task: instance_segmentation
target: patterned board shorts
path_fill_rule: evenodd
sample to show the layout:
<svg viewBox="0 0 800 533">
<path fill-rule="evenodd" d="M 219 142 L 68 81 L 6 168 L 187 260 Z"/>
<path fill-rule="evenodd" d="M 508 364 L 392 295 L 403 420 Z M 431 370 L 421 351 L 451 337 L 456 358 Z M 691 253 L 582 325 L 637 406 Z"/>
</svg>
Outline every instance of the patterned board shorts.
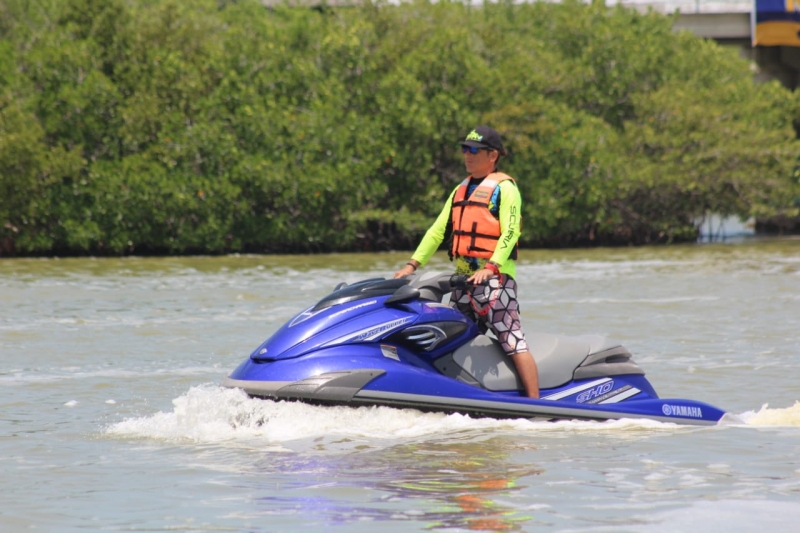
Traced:
<svg viewBox="0 0 800 533">
<path fill-rule="evenodd" d="M 451 294 L 451 305 L 475 321 L 480 326 L 489 327 L 497 338 L 505 352 L 509 355 L 529 351 L 522 328 L 519 316 L 519 307 L 516 294 L 517 290 L 517 284 L 513 278 L 503 274 L 501 277 L 493 276 L 485 284 L 468 286 L 464 289 L 454 288 Z"/>
</svg>

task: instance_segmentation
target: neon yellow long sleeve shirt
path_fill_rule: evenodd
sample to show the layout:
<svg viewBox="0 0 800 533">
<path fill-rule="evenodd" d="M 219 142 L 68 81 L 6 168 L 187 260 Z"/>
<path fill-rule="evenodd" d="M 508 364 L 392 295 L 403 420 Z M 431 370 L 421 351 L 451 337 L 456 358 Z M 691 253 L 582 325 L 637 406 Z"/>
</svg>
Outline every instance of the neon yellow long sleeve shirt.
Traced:
<svg viewBox="0 0 800 533">
<path fill-rule="evenodd" d="M 520 235 L 521 209 L 521 196 L 516 185 L 513 181 L 507 180 L 499 183 L 500 193 L 499 218 L 501 234 L 493 254 L 489 261 L 499 265 L 500 272 L 516 278 L 516 270 L 515 261 L 509 257 L 515 247 Z M 439 247 L 443 240 L 451 214 L 453 198 L 458 187 L 456 187 L 449 196 L 442 210 L 433 224 L 427 231 L 411 258 L 424 266 L 429 260 Z M 471 274 L 476 270 L 463 258 L 456 258 L 456 273 Z M 478 264 L 482 266 L 486 260 L 479 260 Z"/>
</svg>

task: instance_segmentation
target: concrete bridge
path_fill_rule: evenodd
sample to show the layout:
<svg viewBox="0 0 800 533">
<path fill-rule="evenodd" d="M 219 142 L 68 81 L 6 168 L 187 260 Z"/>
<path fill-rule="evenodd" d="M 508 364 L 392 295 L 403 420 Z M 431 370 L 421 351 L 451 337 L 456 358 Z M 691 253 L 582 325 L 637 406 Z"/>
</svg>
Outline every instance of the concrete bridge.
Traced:
<svg viewBox="0 0 800 533">
<path fill-rule="evenodd" d="M 678 17 L 674 27 L 678 30 L 688 30 L 701 37 L 714 39 L 722 45 L 736 47 L 740 50 L 741 55 L 752 60 L 758 68 L 757 77 L 763 80 L 778 79 L 785 86 L 793 90 L 800 86 L 800 47 L 791 47 L 787 46 L 775 47 L 752 46 L 751 21 L 753 6 L 753 0 L 606 0 L 606 5 L 618 4 L 644 11 L 650 9 L 667 14 L 678 13 Z"/>
</svg>

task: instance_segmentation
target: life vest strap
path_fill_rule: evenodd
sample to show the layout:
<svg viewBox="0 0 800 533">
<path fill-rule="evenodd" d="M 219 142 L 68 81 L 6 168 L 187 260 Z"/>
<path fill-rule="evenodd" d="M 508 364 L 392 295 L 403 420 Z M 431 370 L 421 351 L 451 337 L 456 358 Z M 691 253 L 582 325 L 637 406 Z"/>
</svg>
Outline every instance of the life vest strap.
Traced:
<svg viewBox="0 0 800 533">
<path fill-rule="evenodd" d="M 488 204 L 488 200 L 487 202 L 471 200 L 463 200 L 461 201 L 454 202 L 451 204 L 455 207 L 471 206 L 475 206 L 486 207 Z"/>
<path fill-rule="evenodd" d="M 477 237 L 490 239 L 499 240 L 498 236 L 491 234 L 482 233 L 475 231 L 458 230 L 454 230 L 452 235 L 463 236 L 473 236 Z"/>
</svg>

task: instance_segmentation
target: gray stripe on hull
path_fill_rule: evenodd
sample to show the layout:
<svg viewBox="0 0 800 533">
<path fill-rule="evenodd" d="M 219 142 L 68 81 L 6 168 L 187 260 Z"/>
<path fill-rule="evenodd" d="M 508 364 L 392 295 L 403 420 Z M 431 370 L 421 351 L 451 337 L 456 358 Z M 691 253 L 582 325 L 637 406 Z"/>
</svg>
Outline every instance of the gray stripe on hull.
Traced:
<svg viewBox="0 0 800 533">
<path fill-rule="evenodd" d="M 259 381 L 237 380 L 226 377 L 221 381 L 220 385 L 229 388 L 238 388 L 243 390 L 248 394 L 252 396 L 267 396 L 276 397 L 279 389 L 292 383 L 291 381 L 271 381 Z"/>
<path fill-rule="evenodd" d="M 475 400 L 436 396 L 361 390 L 354 399 L 386 405 L 403 406 L 422 409 L 434 409 L 466 413 L 477 412 L 508 418 L 539 418 L 567 420 L 572 419 L 596 420 L 623 419 L 646 419 L 669 423 L 696 425 L 716 425 L 716 422 L 697 419 L 660 416 L 651 416 L 639 414 L 545 405 L 533 405 L 485 400 Z"/>
<path fill-rule="evenodd" d="M 385 370 L 375 369 L 355 369 L 343 371 L 327 372 L 296 381 L 286 382 L 246 381 L 227 378 L 221 382 L 222 386 L 242 388 L 251 395 L 293 400 L 304 400 L 338 404 L 345 404 L 352 401 L 356 393 L 372 380 L 384 374 Z"/>
</svg>

